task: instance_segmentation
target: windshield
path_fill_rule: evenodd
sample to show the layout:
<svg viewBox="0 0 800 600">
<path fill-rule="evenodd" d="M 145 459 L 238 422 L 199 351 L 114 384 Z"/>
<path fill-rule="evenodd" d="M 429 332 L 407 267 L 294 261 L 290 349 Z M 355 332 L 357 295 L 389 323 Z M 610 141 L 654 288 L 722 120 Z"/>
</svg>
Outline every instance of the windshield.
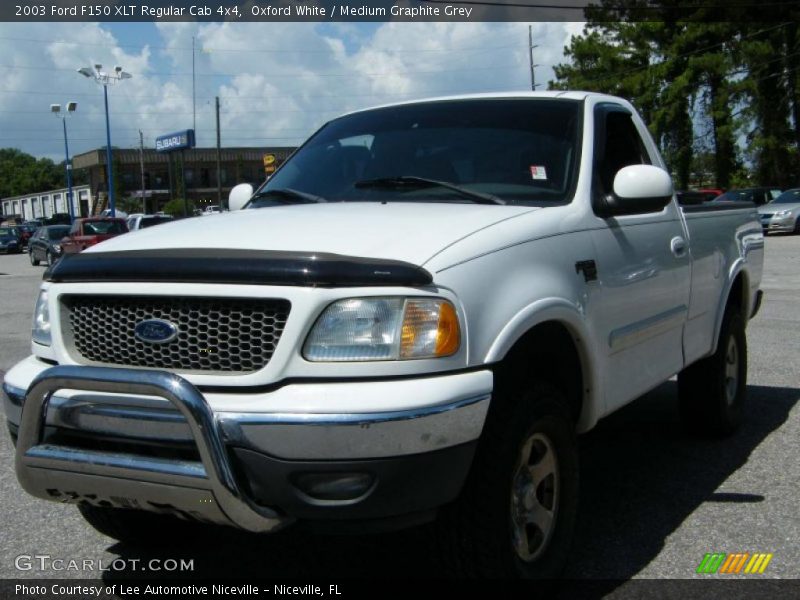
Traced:
<svg viewBox="0 0 800 600">
<path fill-rule="evenodd" d="M 149 227 L 163 223 L 172 221 L 173 219 L 169 217 L 150 217 L 146 218 L 142 218 L 140 224 L 140 228 L 145 228 Z"/>
<path fill-rule="evenodd" d="M 65 226 L 66 227 L 56 227 L 48 229 L 48 236 L 50 240 L 59 240 L 66 236 L 69 231 L 69 227 Z"/>
<path fill-rule="evenodd" d="M 754 202 L 754 190 L 750 189 L 742 189 L 740 190 L 731 190 L 719 196 L 714 200 L 718 201 L 731 201 Z"/>
<path fill-rule="evenodd" d="M 425 201 L 470 202 L 469 197 L 455 190 L 439 186 L 389 185 L 355 185 L 360 182 L 401 177 L 416 177 L 454 184 L 473 191 L 494 195 L 509 203 L 546 204 L 569 202 L 577 174 L 577 156 L 581 125 L 581 103 L 576 101 L 539 99 L 480 99 L 432 102 L 376 109 L 341 117 L 326 125 L 286 162 L 259 191 L 294 190 L 321 197 L 328 201 Z M 254 199 L 249 208 L 286 204 L 287 199 L 276 194 Z"/>
<path fill-rule="evenodd" d="M 127 226 L 121 221 L 92 221 L 84 223 L 84 234 L 86 235 L 119 234 L 128 232 Z"/>
<path fill-rule="evenodd" d="M 800 189 L 792 189 L 782 193 L 774 200 L 769 204 L 789 204 L 800 203 Z"/>
<path fill-rule="evenodd" d="M 18 233 L 16 228 L 10 227 L 0 227 L 0 236 L 5 236 L 3 237 L 9 236 L 18 237 Z"/>
</svg>

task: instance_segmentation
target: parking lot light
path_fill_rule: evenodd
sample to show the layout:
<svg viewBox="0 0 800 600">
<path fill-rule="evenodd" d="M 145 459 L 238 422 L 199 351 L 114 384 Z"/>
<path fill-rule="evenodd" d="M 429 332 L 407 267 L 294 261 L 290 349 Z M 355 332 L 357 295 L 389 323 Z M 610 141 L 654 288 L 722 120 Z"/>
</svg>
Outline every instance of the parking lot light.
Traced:
<svg viewBox="0 0 800 600">
<path fill-rule="evenodd" d="M 108 86 L 113 84 L 119 81 L 132 78 L 132 75 L 126 72 L 119 66 L 115 66 L 113 72 L 102 71 L 103 67 L 101 64 L 95 64 L 93 68 L 85 67 L 78 69 L 77 72 L 103 86 L 104 94 L 107 146 L 106 145 L 108 198 L 111 217 L 115 217 L 115 198 L 113 180 L 113 169 L 110 130 L 110 124 L 108 102 Z"/>
</svg>

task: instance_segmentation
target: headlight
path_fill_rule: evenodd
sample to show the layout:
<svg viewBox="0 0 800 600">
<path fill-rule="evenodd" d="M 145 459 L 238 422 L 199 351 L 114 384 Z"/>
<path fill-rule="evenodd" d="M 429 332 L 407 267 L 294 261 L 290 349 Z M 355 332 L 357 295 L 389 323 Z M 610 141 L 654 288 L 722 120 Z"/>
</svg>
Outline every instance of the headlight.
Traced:
<svg viewBox="0 0 800 600">
<path fill-rule="evenodd" d="M 787 217 L 791 215 L 792 211 L 790 210 L 783 210 L 776 213 L 775 214 L 776 217 Z"/>
<path fill-rule="evenodd" d="M 317 362 L 326 361 L 333 362 L 356 361 L 400 360 L 443 357 L 454 354 L 460 346 L 460 331 L 455 309 L 451 303 L 443 299 L 423 298 L 383 297 L 340 300 L 327 307 L 314 326 L 305 343 L 303 353 L 307 360 Z"/>
<path fill-rule="evenodd" d="M 48 296 L 47 291 L 42 290 L 39 294 L 34 312 L 32 332 L 33 341 L 39 344 L 49 346 L 51 343 L 50 321 L 48 303 Z"/>
<path fill-rule="evenodd" d="M 54 244 L 53 246 L 53 250 L 58 253 L 62 252 L 61 251 L 61 245 L 59 244 Z"/>
</svg>

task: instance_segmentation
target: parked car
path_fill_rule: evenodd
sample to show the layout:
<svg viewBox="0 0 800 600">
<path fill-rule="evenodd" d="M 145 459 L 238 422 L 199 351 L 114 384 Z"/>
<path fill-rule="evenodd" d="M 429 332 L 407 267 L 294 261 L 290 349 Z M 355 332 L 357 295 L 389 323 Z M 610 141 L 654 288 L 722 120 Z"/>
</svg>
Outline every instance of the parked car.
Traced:
<svg viewBox="0 0 800 600">
<path fill-rule="evenodd" d="M 22 223 L 23 219 L 21 215 L 4 215 L 0 221 L 0 226 L 16 226 Z"/>
<path fill-rule="evenodd" d="M 61 241 L 69 232 L 71 226 L 65 225 L 52 225 L 50 226 L 40 227 L 33 235 L 29 243 L 28 251 L 31 264 L 35 266 L 39 265 L 42 260 L 49 266 L 51 266 L 62 256 L 62 250 Z"/>
<path fill-rule="evenodd" d="M 224 220 L 186 219 L 142 235 L 119 236 L 50 268 L 35 303 L 32 354 L 5 373 L 6 412 L 16 443 L 15 474 L 26 492 L 51 501 L 74 503 L 87 522 L 109 536 L 156 547 L 176 535 L 183 518 L 267 534 L 303 522 L 361 531 L 441 519 L 436 546 L 463 576 L 553 578 L 564 568 L 577 519 L 579 488 L 578 436 L 602 419 L 677 374 L 677 402 L 686 427 L 710 436 L 726 436 L 760 407 L 747 405 L 747 323 L 759 308 L 764 245 L 755 208 L 743 203 L 678 206 L 669 174 L 647 127 L 628 101 L 607 95 L 561 91 L 505 93 L 410 102 L 354 112 L 325 124 L 255 192 L 247 183 L 233 188 Z M 658 490 L 648 495 L 648 511 L 669 510 L 674 499 Z M 735 441 L 713 445 L 714 452 L 739 452 Z M 625 519 L 625 490 L 620 490 L 620 519 Z"/>
<path fill-rule="evenodd" d="M 714 199 L 715 202 L 747 202 L 756 204 L 758 207 L 775 199 L 782 193 L 780 189 L 776 187 L 755 187 L 751 188 L 732 189 Z"/>
<path fill-rule="evenodd" d="M 37 229 L 42 225 L 37 221 L 27 221 L 18 226 L 20 233 L 20 237 L 23 247 L 28 247 L 30 239 Z"/>
<path fill-rule="evenodd" d="M 91 218 L 83 218 L 75 220 L 61 244 L 63 254 L 73 254 L 81 252 L 87 248 L 118 235 L 129 232 L 123 218 L 113 218 L 93 217 Z"/>
<path fill-rule="evenodd" d="M 56 213 L 51 216 L 44 219 L 44 224 L 49 225 L 70 225 L 73 220 L 71 216 L 67 213 Z"/>
<path fill-rule="evenodd" d="M 707 196 L 708 200 L 712 200 L 717 197 L 725 193 L 725 190 L 718 188 L 704 188 L 697 190 L 697 191 Z"/>
<path fill-rule="evenodd" d="M 119 218 L 126 219 L 129 215 L 128 213 L 119 209 L 115 209 L 115 214 L 114 218 Z M 109 218 L 111 217 L 111 209 L 107 208 L 102 211 L 99 216 Z"/>
<path fill-rule="evenodd" d="M 173 221 L 174 219 L 172 216 L 164 214 L 156 215 L 144 215 L 143 214 L 128 217 L 126 223 L 129 231 L 134 231 L 154 226 L 160 224 Z"/>
<path fill-rule="evenodd" d="M 22 242 L 19 227 L 15 226 L 4 226 L 0 228 L 0 252 L 9 254 L 22 252 Z"/>
<path fill-rule="evenodd" d="M 800 233 L 800 188 L 794 188 L 786 191 L 770 202 L 758 208 L 760 216 L 762 227 L 765 233 L 770 232 L 787 232 Z"/>
<path fill-rule="evenodd" d="M 691 190 L 680 190 L 675 192 L 676 197 L 680 205 L 698 205 L 713 199 L 709 197 L 709 194 L 701 191 Z"/>
<path fill-rule="evenodd" d="M 211 205 L 206 207 L 205 207 L 201 214 L 204 216 L 215 215 L 213 214 L 218 214 L 222 211 L 218 205 Z"/>
</svg>

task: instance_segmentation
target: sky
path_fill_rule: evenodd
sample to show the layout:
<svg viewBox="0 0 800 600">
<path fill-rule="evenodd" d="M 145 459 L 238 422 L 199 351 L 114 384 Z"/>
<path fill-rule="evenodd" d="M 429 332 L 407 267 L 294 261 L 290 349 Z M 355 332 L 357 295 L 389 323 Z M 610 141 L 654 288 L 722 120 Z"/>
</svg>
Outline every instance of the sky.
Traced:
<svg viewBox="0 0 800 600">
<path fill-rule="evenodd" d="M 134 76 L 109 88 L 113 147 L 138 147 L 140 129 L 146 146 L 152 148 L 158 135 L 193 127 L 195 117 L 198 147 L 215 146 L 214 97 L 220 96 L 222 146 L 296 146 L 328 120 L 347 111 L 409 99 L 461 93 L 524 90 L 531 88 L 528 61 L 528 24 L 517 23 L 182 23 L 0 23 L 0 147 L 15 147 L 34 155 L 60 161 L 64 158 L 62 122 L 50 114 L 50 104 L 76 101 L 79 109 L 67 120 L 71 155 L 106 145 L 102 87 L 76 73 L 77 68 L 99 64 L 109 68 L 119 65 Z M 553 76 L 552 66 L 563 61 L 563 49 L 583 23 L 534 23 L 536 80 L 546 85 Z M 195 103 L 192 97 L 192 37 L 195 41 Z"/>
</svg>

